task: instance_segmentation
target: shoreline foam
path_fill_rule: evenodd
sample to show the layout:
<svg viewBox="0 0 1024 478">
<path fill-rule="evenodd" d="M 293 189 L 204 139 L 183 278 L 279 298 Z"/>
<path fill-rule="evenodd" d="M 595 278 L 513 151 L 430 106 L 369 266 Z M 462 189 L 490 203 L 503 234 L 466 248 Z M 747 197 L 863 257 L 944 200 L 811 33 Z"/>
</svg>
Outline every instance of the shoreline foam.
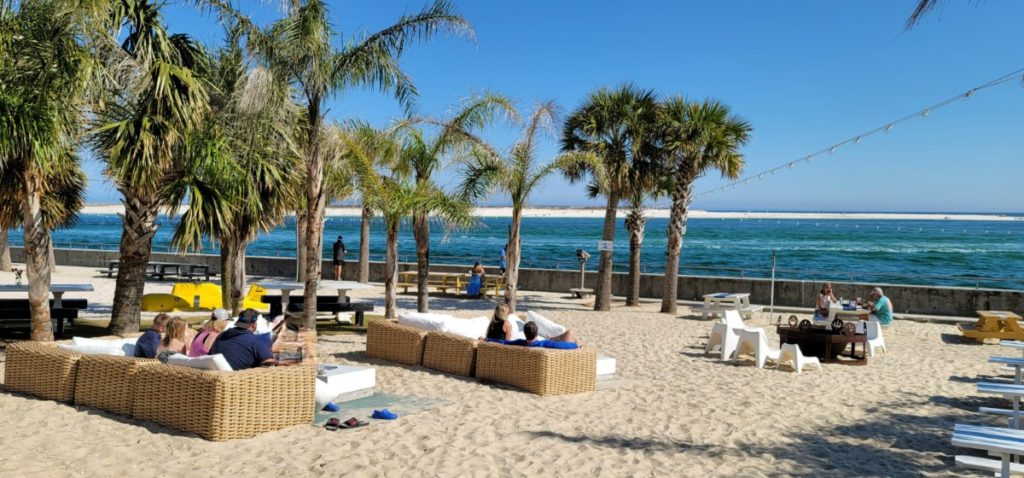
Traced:
<svg viewBox="0 0 1024 478">
<path fill-rule="evenodd" d="M 688 218 L 703 219 L 732 219 L 736 220 L 759 219 L 788 220 L 866 220 L 985 221 L 1024 221 L 1024 217 L 999 214 L 965 213 L 880 213 L 862 212 L 848 213 L 826 212 L 739 212 L 691 210 Z M 603 218 L 605 213 L 604 208 L 570 207 L 532 207 L 524 209 L 523 216 L 537 218 Z M 81 214 L 123 214 L 123 205 L 87 205 L 82 209 Z M 358 206 L 327 207 L 327 217 L 359 217 L 362 211 Z M 512 207 L 478 207 L 475 213 L 481 217 L 511 217 Z M 647 213 L 649 218 L 669 218 L 669 209 L 650 208 Z M 618 212 L 618 218 L 624 217 L 627 211 L 621 207 Z"/>
</svg>

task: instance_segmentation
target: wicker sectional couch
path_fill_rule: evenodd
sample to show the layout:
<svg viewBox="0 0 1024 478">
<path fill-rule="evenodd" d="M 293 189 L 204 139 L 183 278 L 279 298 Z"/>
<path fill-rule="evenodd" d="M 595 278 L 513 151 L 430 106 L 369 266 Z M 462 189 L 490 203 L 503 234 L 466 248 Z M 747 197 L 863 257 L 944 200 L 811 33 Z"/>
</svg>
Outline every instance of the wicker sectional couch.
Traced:
<svg viewBox="0 0 1024 478">
<path fill-rule="evenodd" d="M 216 441 L 250 437 L 260 433 L 313 422 L 316 367 L 301 366 L 260 368 L 235 372 L 209 371 L 159 363 L 155 360 L 99 355 L 86 355 L 65 350 L 52 343 L 20 342 L 7 346 L 4 390 L 98 409 L 157 423 Z"/>
<path fill-rule="evenodd" d="M 374 358 L 380 358 L 408 365 L 419 365 L 442 372 L 466 376 L 473 376 L 481 380 L 510 385 L 540 395 L 554 395 L 578 393 L 596 390 L 596 351 L 585 347 L 574 350 L 560 350 L 503 345 L 479 341 L 443 332 L 427 331 L 398 324 L 392 321 L 378 320 L 369 322 L 367 333 L 367 356 Z"/>
</svg>

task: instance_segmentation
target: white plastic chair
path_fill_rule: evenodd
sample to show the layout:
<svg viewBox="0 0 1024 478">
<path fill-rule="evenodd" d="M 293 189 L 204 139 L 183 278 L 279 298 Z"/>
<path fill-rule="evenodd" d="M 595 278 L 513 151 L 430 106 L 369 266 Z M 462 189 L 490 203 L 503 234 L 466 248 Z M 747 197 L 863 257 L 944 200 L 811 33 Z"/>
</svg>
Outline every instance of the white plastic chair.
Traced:
<svg viewBox="0 0 1024 478">
<path fill-rule="evenodd" d="M 738 311 L 734 311 L 730 310 L 725 312 L 723 318 L 713 325 L 705 351 L 706 354 L 711 353 L 717 348 L 720 350 L 722 361 L 732 357 L 739 339 L 736 331 L 747 328 L 744 323 Z"/>
<path fill-rule="evenodd" d="M 797 344 L 783 344 L 780 351 L 780 355 L 775 368 L 779 368 L 783 363 L 791 363 L 797 374 L 801 374 L 802 370 L 805 365 L 811 365 L 816 366 L 820 372 L 822 368 L 818 358 L 813 356 L 804 356 Z"/>
<path fill-rule="evenodd" d="M 881 328 L 881 324 L 876 321 L 867 321 L 865 324 L 865 328 L 868 340 L 868 347 L 867 345 L 868 356 L 875 357 L 875 349 L 879 347 L 882 351 L 887 352 L 887 350 Z"/>
<path fill-rule="evenodd" d="M 737 331 L 738 341 L 734 354 L 734 358 L 738 358 L 741 355 L 750 355 L 754 356 L 757 368 L 763 368 L 767 360 L 771 360 L 777 364 L 780 356 L 780 349 L 772 349 L 768 344 L 764 330 L 760 328 L 748 328 Z"/>
</svg>

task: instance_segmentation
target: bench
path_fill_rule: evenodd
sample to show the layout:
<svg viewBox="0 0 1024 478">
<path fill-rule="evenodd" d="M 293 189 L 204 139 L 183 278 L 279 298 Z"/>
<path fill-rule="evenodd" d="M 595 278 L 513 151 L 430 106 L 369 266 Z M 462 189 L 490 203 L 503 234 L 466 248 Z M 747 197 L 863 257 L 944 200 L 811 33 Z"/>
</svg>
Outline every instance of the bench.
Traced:
<svg viewBox="0 0 1024 478">
<path fill-rule="evenodd" d="M 0 309 L 18 309 L 29 310 L 29 304 L 27 299 L 0 299 Z M 87 299 L 62 299 L 62 309 L 77 309 L 82 310 L 87 309 L 88 305 Z M 50 308 L 53 308 L 54 299 L 50 299 L 49 304 Z"/>
<path fill-rule="evenodd" d="M 188 271 L 179 275 L 186 278 L 191 279 L 202 277 L 205 281 L 209 281 L 211 276 L 210 270 L 210 266 L 206 265 L 199 265 L 193 264 L 188 266 Z"/>
<path fill-rule="evenodd" d="M 410 287 L 418 287 L 418 284 L 414 283 L 401 282 L 403 283 L 398 283 L 397 282 L 396 287 L 401 288 L 403 289 L 403 293 L 406 294 L 408 293 Z"/>
<path fill-rule="evenodd" d="M 0 329 L 31 329 L 31 313 L 27 306 L 24 308 L 0 308 Z M 66 325 L 72 325 L 74 320 L 78 317 L 78 309 L 70 308 L 64 308 L 56 309 L 50 308 L 52 326 L 57 337 L 63 337 Z"/>
<path fill-rule="evenodd" d="M 571 288 L 570 291 L 574 297 L 582 299 L 587 297 L 593 294 L 593 289 L 587 288 Z"/>
<path fill-rule="evenodd" d="M 356 325 L 362 325 L 364 321 L 364 313 L 374 309 L 373 304 L 364 302 L 352 302 L 347 296 L 345 301 L 339 301 L 339 296 L 333 295 L 321 296 L 323 295 L 317 295 L 317 311 L 334 313 L 345 312 L 354 312 L 356 317 Z M 275 316 L 280 315 L 283 311 L 280 295 L 264 295 L 261 299 L 262 302 L 270 305 L 270 315 Z M 294 297 L 289 297 L 288 312 L 302 312 L 304 304 L 304 296 L 296 296 Z"/>
</svg>

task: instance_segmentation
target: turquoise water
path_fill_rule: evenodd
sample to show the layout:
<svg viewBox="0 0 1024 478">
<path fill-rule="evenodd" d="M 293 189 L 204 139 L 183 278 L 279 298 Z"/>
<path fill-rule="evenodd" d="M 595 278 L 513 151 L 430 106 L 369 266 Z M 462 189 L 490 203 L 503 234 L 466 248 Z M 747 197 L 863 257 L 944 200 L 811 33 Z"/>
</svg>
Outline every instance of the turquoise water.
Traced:
<svg viewBox="0 0 1024 478">
<path fill-rule="evenodd" d="M 1006 221 L 798 220 L 691 219 L 683 247 L 682 272 L 688 274 L 766 277 L 770 274 L 772 250 L 777 252 L 778 278 L 972 286 L 1024 289 L 1024 221 Z M 523 267 L 576 269 L 575 250 L 582 247 L 593 255 L 589 268 L 597 269 L 597 242 L 600 238 L 602 218 L 525 218 L 523 222 Z M 474 229 L 450 233 L 446 238 L 441 226 L 433 226 L 431 256 L 434 263 L 470 264 L 477 259 L 489 266 L 497 266 L 498 254 L 507 237 L 508 218 L 482 218 Z M 84 215 L 74 228 L 54 232 L 55 246 L 117 250 L 121 228 L 117 215 Z M 648 222 L 641 257 L 643 272 L 656 273 L 663 272 L 667 220 L 653 219 Z M 247 250 L 250 256 L 294 256 L 294 221 L 290 218 L 285 225 L 259 237 Z M 358 259 L 359 217 L 330 217 L 325 224 L 325 257 L 329 257 L 330 245 L 338 234 L 344 235 L 350 262 Z M 628 267 L 628 237 L 620 219 L 615 243 L 614 270 L 625 271 Z M 376 220 L 371 230 L 371 259 L 383 259 L 385 240 L 382 224 Z M 409 226 L 403 224 L 399 244 L 401 260 L 415 260 L 414 242 Z M 174 221 L 161 217 L 154 250 L 167 251 Z M 11 232 L 12 244 L 21 244 L 20 232 Z M 203 252 L 217 252 L 212 247 Z"/>
</svg>

